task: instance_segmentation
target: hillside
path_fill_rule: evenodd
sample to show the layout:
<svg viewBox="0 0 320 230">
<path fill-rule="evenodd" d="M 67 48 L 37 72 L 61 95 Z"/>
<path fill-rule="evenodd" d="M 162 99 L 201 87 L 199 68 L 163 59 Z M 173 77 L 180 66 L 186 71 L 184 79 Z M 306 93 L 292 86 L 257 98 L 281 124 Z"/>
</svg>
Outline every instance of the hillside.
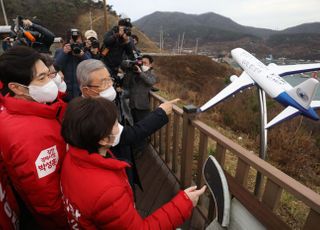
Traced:
<svg viewBox="0 0 320 230">
<path fill-rule="evenodd" d="M 188 14 L 177 12 L 154 12 L 154 13 L 146 16 L 133 23 L 147 33 L 152 39 L 157 39 L 159 34 L 159 30 L 162 26 L 168 38 L 176 39 L 179 34 L 186 32 L 188 39 L 194 40 L 200 37 L 205 43 L 207 39 L 211 41 L 234 40 L 247 36 L 260 37 L 268 37 L 275 32 L 271 30 L 243 26 L 226 17 L 213 13 L 207 13 L 199 15 Z M 216 31 L 213 34 L 212 31 Z"/>
<path fill-rule="evenodd" d="M 138 27 L 134 27 L 133 26 L 132 33 L 137 35 L 139 38 L 139 49 L 144 52 L 157 52 L 158 48 L 154 42 L 137 28 Z M 100 9 L 92 9 L 92 28 L 98 33 L 100 41 L 101 40 L 103 39 L 103 34 L 105 33 L 104 24 L 104 18 L 103 11 Z M 88 12 L 85 14 L 83 14 L 78 17 L 76 21 L 76 27 L 78 27 L 81 31 L 85 31 L 89 29 L 90 27 L 90 21 L 89 14 Z M 108 28 L 110 29 L 118 23 L 119 17 L 118 17 L 114 15 L 110 14 L 107 16 Z"/>
<path fill-rule="evenodd" d="M 314 22 L 316 23 L 308 23 L 300 25 L 294 27 L 288 28 L 284 30 L 280 31 L 280 33 L 288 34 L 292 34 L 309 33 L 314 33 L 319 34 L 320 32 L 320 23 L 318 22 Z"/>
<path fill-rule="evenodd" d="M 55 33 L 56 36 L 60 36 L 64 38 L 68 29 L 73 28 L 78 28 L 82 31 L 88 30 L 90 27 L 89 17 L 91 8 L 93 21 L 93 29 L 96 30 L 101 38 L 105 32 L 103 26 L 103 8 L 102 3 L 94 3 L 89 0 L 29 0 L 19 1 L 21 0 L 12 0 L 8 1 L 5 1 L 5 5 L 9 22 L 13 24 L 12 20 L 18 15 L 31 19 L 35 18 L 34 21 L 45 26 Z M 149 38 L 136 28 L 133 28 L 133 32 L 139 36 L 140 40 L 139 46 L 143 51 L 154 52 L 158 49 L 154 43 Z M 112 26 L 116 25 L 119 18 L 114 10 L 109 10 L 108 15 L 108 28 L 112 28 Z M 0 24 L 4 24 L 4 21 L 2 11 L 0 11 Z"/>
<path fill-rule="evenodd" d="M 159 41 L 159 34 L 161 27 L 164 32 L 165 47 L 169 50 L 177 46 L 178 36 L 185 33 L 185 37 L 184 48 L 194 48 L 198 38 L 199 40 L 199 50 L 217 56 L 222 52 L 229 52 L 232 48 L 239 47 L 245 48 L 261 57 L 264 57 L 272 53 L 274 57 L 281 57 L 313 59 L 320 59 L 320 55 L 318 52 L 320 49 L 320 43 L 317 37 L 320 32 L 320 23 L 309 23 L 290 28 L 280 31 L 243 26 L 233 21 L 229 18 L 213 13 L 209 13 L 198 15 L 179 13 L 181 12 L 156 12 L 139 19 L 133 23 L 147 34 L 151 38 L 155 41 Z M 304 37 L 308 38 L 307 43 Z M 287 49 L 290 45 L 290 50 Z"/>
</svg>

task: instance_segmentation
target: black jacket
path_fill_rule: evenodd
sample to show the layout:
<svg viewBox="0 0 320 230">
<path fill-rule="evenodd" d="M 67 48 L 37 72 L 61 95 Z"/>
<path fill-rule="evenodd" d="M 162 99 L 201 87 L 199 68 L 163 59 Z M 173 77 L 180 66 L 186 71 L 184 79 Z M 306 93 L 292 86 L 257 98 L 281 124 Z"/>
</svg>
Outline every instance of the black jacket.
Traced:
<svg viewBox="0 0 320 230">
<path fill-rule="evenodd" d="M 53 44 L 55 36 L 51 31 L 44 27 L 37 24 L 33 23 L 31 27 L 29 29 L 30 31 L 34 31 L 39 32 L 39 36 L 36 40 L 36 42 L 32 44 L 32 47 L 38 51 L 39 52 L 44 53 L 48 53 L 50 50 L 50 46 Z"/>
<path fill-rule="evenodd" d="M 132 145 L 139 142 L 149 136 L 168 123 L 168 118 L 164 110 L 158 108 L 152 112 L 146 117 L 132 126 L 125 126 L 121 135 L 119 144 L 116 146 L 110 149 L 117 158 L 117 159 L 127 161 L 132 167 L 127 169 L 127 174 L 131 185 L 134 189 L 134 184 L 137 184 L 142 190 L 142 186 L 137 172 L 134 156 L 131 148 L 131 144 Z"/>
<path fill-rule="evenodd" d="M 103 44 L 103 48 L 107 48 L 109 50 L 106 56 L 102 57 L 103 62 L 105 63 L 109 70 L 110 69 L 114 74 L 116 69 L 120 66 L 123 59 L 123 56 L 126 55 L 129 59 L 134 60 L 134 56 L 131 44 L 130 43 L 124 43 L 124 42 L 121 37 L 120 39 L 117 35 L 115 28 L 113 28 L 113 29 L 107 32 L 104 36 Z"/>
<path fill-rule="evenodd" d="M 90 59 L 90 55 L 88 52 L 84 52 L 84 55 L 81 57 L 74 56 L 72 53 L 67 53 L 69 54 L 64 53 L 63 48 L 61 48 L 56 50 L 55 57 L 55 63 L 63 73 L 64 75 L 64 81 L 66 82 L 67 86 L 67 92 L 66 90 L 67 96 L 63 99 L 68 102 L 69 101 L 76 97 L 80 96 L 81 92 L 79 86 L 76 75 L 76 70 L 79 63 L 84 60 Z"/>
</svg>

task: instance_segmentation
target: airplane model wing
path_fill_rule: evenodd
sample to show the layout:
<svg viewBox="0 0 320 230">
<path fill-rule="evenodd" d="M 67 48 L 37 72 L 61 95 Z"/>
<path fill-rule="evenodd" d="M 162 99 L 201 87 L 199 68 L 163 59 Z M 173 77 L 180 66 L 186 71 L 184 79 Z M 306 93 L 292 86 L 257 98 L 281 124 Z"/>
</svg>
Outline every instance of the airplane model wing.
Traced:
<svg viewBox="0 0 320 230">
<path fill-rule="evenodd" d="M 316 64 L 307 64 L 289 65 L 277 65 L 273 63 L 272 63 L 268 65 L 268 69 L 269 68 L 275 72 L 281 77 L 293 74 L 305 73 L 306 72 L 320 71 L 320 63 Z"/>
<path fill-rule="evenodd" d="M 213 106 L 224 100 L 230 96 L 243 89 L 255 84 L 255 83 L 251 78 L 249 75 L 244 72 L 239 77 L 233 80 L 231 84 L 230 84 L 221 91 L 215 96 L 202 106 L 200 108 L 200 112 L 203 112 Z"/>
<path fill-rule="evenodd" d="M 301 112 L 297 109 L 291 106 L 289 106 L 285 109 L 274 118 L 266 125 L 266 129 L 268 129 L 277 124 L 301 114 Z M 312 101 L 310 105 L 310 107 L 314 109 L 319 108 L 320 108 L 320 101 Z"/>
</svg>

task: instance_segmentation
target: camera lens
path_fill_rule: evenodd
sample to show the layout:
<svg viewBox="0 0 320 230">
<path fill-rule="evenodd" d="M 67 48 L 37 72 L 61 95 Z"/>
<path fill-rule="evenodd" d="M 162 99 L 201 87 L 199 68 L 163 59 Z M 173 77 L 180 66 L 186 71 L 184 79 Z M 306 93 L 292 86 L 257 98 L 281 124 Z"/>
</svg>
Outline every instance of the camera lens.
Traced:
<svg viewBox="0 0 320 230">
<path fill-rule="evenodd" d="M 78 47 L 74 47 L 73 52 L 75 54 L 80 54 L 81 53 L 81 49 Z"/>
</svg>

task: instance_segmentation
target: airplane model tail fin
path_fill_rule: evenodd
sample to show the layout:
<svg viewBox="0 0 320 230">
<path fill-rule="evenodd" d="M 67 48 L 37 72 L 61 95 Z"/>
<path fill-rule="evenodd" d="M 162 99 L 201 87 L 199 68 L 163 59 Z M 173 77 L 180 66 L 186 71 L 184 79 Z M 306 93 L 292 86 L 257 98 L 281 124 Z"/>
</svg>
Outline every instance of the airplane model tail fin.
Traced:
<svg viewBox="0 0 320 230">
<path fill-rule="evenodd" d="M 287 91 L 287 94 L 290 96 L 303 107 L 306 109 L 308 109 L 310 105 L 310 104 L 314 97 L 318 86 L 319 85 L 319 81 L 313 78 L 311 78 L 307 80 L 298 85 L 291 89 Z"/>
</svg>

